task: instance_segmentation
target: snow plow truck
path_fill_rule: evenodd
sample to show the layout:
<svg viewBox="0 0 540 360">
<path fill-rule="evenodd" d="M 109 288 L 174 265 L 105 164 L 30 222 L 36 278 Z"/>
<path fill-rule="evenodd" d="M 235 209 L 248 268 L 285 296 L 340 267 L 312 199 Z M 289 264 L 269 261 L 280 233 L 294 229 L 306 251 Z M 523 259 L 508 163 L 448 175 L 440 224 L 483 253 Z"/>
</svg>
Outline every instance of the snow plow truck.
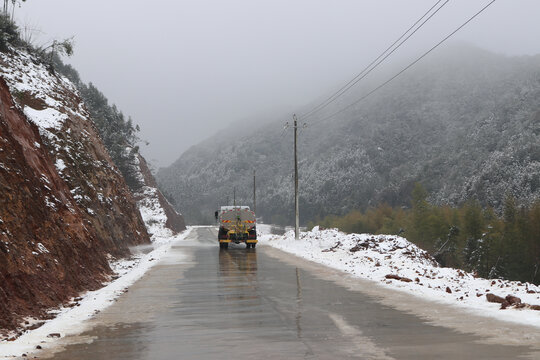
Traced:
<svg viewBox="0 0 540 360">
<path fill-rule="evenodd" d="M 220 248 L 228 248 L 229 243 L 233 242 L 237 244 L 241 243 L 245 243 L 247 248 L 255 248 L 257 243 L 256 222 L 255 213 L 247 206 L 222 206 L 218 214 L 219 227 L 218 238 Z"/>
</svg>

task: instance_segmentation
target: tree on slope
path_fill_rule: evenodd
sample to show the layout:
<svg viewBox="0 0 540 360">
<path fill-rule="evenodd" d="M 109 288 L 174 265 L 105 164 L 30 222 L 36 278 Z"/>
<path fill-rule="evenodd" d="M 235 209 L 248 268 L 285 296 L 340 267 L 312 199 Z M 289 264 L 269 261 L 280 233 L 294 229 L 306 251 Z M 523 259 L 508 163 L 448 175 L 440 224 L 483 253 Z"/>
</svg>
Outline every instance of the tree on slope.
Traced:
<svg viewBox="0 0 540 360">
<path fill-rule="evenodd" d="M 135 166 L 139 149 L 136 144 L 139 140 L 137 134 L 138 128 L 134 126 L 130 117 L 127 122 L 122 112 L 118 110 L 115 105 L 110 106 L 106 97 L 91 83 L 87 85 L 79 84 L 79 88 L 93 120 L 94 121 L 102 139 L 114 162 L 117 166 L 124 177 L 129 187 L 133 190 L 140 188 L 141 184 L 137 176 L 137 171 Z"/>
<path fill-rule="evenodd" d="M 437 252 L 434 255 L 435 259 L 444 267 L 458 267 L 457 241 L 460 231 L 459 227 L 453 224 L 449 229 L 446 239 L 443 243 L 440 239 L 436 244 L 438 248 Z"/>
<path fill-rule="evenodd" d="M 482 237 L 484 225 L 483 224 L 482 209 L 478 201 L 469 201 L 465 206 L 463 219 L 464 229 L 464 234 L 466 237 L 465 247 L 463 251 L 463 261 L 465 268 L 470 271 L 476 269 L 478 265 L 477 250 L 479 241 Z"/>
<path fill-rule="evenodd" d="M 11 18 L 12 22 L 14 18 L 14 13 L 17 2 L 18 3 L 22 2 L 26 2 L 26 0 L 4 0 L 3 9 L 4 16 L 5 15 L 9 17 L 9 6 L 10 2 L 12 5 L 11 14 Z"/>
</svg>

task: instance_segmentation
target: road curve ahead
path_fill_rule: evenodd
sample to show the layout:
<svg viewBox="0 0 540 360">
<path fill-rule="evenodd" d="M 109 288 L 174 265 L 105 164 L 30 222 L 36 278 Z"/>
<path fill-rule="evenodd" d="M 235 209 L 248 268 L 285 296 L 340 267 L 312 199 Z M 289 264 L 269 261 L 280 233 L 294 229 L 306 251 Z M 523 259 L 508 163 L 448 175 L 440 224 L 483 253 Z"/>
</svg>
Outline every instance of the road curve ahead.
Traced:
<svg viewBox="0 0 540 360">
<path fill-rule="evenodd" d="M 244 245 L 231 246 L 228 250 L 219 250 L 214 228 L 195 228 L 188 239 L 171 250 L 169 256 L 153 268 L 112 306 L 98 315 L 91 323 L 93 329 L 79 336 L 63 339 L 69 343 L 62 352 L 54 354 L 54 359 L 64 360 L 129 359 L 139 360 L 204 359 L 513 359 L 530 354 L 532 350 L 523 346 L 508 346 L 487 344 L 479 337 L 428 324 L 416 316 L 387 307 L 361 291 L 350 290 L 336 282 L 322 279 L 314 273 L 326 269 L 315 264 L 308 270 L 291 265 L 291 261 L 281 261 L 279 257 L 291 256 L 263 246 L 247 250 Z"/>
</svg>

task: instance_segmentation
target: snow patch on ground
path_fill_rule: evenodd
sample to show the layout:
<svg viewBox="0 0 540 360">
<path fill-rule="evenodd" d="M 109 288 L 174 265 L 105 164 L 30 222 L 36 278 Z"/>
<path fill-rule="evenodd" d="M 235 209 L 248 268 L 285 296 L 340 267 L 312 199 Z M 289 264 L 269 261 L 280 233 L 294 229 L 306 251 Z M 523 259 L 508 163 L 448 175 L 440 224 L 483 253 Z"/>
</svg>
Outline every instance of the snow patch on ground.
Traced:
<svg viewBox="0 0 540 360">
<path fill-rule="evenodd" d="M 50 129 L 61 130 L 62 126 L 64 122 L 68 117 L 64 114 L 57 110 L 53 108 L 48 108 L 41 110 L 37 110 L 26 106 L 24 110 L 25 115 L 33 122 L 42 128 L 46 129 Z"/>
<path fill-rule="evenodd" d="M 423 250 L 401 237 L 388 235 L 346 234 L 335 229 L 321 230 L 317 227 L 308 232 L 302 232 L 299 240 L 295 240 L 293 231 L 289 231 L 282 236 L 268 234 L 271 227 L 258 224 L 259 242 L 295 255 L 351 274 L 358 277 L 374 281 L 386 287 L 409 293 L 427 299 L 456 306 L 483 316 L 489 316 L 502 320 L 540 327 L 540 311 L 525 308 L 521 309 L 511 308 L 500 310 L 500 304 L 487 302 L 485 294 L 493 294 L 503 297 L 510 295 L 520 298 L 524 304 L 540 305 L 540 287 L 532 284 L 496 279 L 477 278 L 473 274 L 451 268 L 442 268 Z M 388 279 L 387 275 L 396 276 Z"/>
<path fill-rule="evenodd" d="M 55 166 L 58 172 L 61 173 L 65 170 L 66 166 L 64 161 L 62 159 L 58 158 L 57 157 L 55 164 Z"/>
<path fill-rule="evenodd" d="M 10 51 L 5 53 L 0 53 L 0 58 L 3 64 L 0 68 L 0 73 L 7 83 L 16 100 L 20 103 L 24 98 L 29 105 L 24 106 L 23 110 L 27 117 L 41 129 L 61 130 L 64 123 L 68 118 L 67 111 L 85 118 L 88 116 L 82 107 L 74 107 L 56 99 L 66 99 L 65 92 L 78 94 L 74 85 L 65 77 L 51 71 L 36 57 L 22 51 Z"/>
<path fill-rule="evenodd" d="M 158 189 L 148 186 L 143 186 L 141 190 L 136 195 L 141 199 L 136 202 L 144 222 L 153 242 L 158 242 L 165 238 L 165 239 L 173 235 L 173 231 L 166 227 L 167 217 L 164 210 L 159 201 L 158 194 Z"/>
<path fill-rule="evenodd" d="M 142 218 L 151 237 L 152 242 L 156 243 L 173 235 L 173 231 L 166 226 L 168 218 L 159 200 L 159 190 L 151 186 L 145 185 L 135 193 L 135 197 L 137 199 L 137 205 L 141 214 Z M 142 184 L 146 183 L 141 171 L 140 160 L 136 158 L 135 165 L 137 169 L 137 179 Z M 129 148 L 125 150 L 129 152 Z"/>
</svg>

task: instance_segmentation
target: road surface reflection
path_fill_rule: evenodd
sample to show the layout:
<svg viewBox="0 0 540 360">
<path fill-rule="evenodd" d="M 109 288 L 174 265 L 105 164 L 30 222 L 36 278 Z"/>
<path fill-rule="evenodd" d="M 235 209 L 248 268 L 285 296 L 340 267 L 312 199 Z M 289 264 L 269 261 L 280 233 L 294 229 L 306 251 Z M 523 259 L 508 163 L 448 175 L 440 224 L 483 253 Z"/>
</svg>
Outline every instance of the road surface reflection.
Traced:
<svg viewBox="0 0 540 360">
<path fill-rule="evenodd" d="M 259 297 L 257 283 L 257 256 L 256 249 L 235 248 L 219 249 L 219 259 L 220 297 L 227 301 L 233 301 L 251 299 L 255 299 Z"/>
</svg>

